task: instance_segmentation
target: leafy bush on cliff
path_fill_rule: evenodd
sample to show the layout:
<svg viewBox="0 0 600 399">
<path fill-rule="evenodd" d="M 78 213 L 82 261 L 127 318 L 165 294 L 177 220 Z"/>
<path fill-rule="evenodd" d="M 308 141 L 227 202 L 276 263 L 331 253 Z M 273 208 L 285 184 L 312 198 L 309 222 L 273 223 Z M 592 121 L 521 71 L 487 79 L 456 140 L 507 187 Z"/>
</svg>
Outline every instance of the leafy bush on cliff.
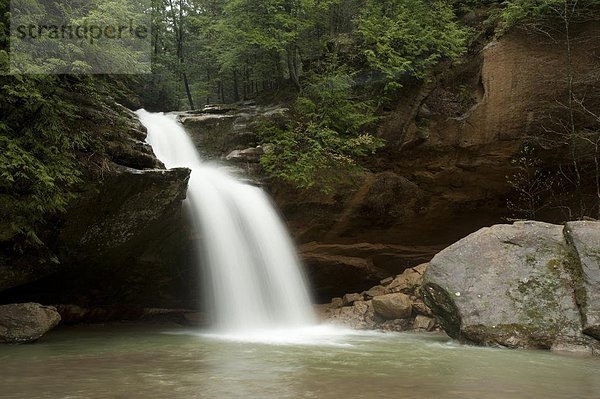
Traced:
<svg viewBox="0 0 600 399">
<path fill-rule="evenodd" d="M 374 152 L 383 145 L 383 141 L 366 132 L 377 119 L 374 115 L 372 102 L 356 98 L 353 92 L 354 82 L 351 75 L 342 71 L 332 71 L 312 79 L 294 105 L 290 119 L 283 128 L 272 125 L 262 127 L 262 141 L 274 144 L 274 151 L 268 153 L 262 158 L 261 163 L 266 171 L 301 188 L 317 187 L 327 192 L 341 176 L 350 177 L 353 170 L 360 170 L 357 160 Z"/>
<path fill-rule="evenodd" d="M 407 76 L 426 79 L 434 66 L 443 59 L 454 59 L 465 53 L 468 30 L 459 24 L 450 5 L 446 1 L 400 0 L 369 0 L 357 19 L 357 31 L 360 37 L 361 49 L 370 67 L 384 74 L 386 81 L 386 90 L 390 91 L 399 88 L 401 78 Z"/>
</svg>

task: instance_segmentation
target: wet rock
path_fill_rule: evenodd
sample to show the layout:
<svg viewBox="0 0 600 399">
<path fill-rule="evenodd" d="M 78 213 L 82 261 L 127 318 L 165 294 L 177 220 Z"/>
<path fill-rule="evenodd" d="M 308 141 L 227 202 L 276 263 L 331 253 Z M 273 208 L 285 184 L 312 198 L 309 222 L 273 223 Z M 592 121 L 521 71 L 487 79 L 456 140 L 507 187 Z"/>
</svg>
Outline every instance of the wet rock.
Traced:
<svg viewBox="0 0 600 399">
<path fill-rule="evenodd" d="M 99 186 L 82 195 L 69 209 L 59 238 L 61 243 L 60 254 L 62 260 L 70 262 L 79 261 L 93 257 L 108 256 L 110 252 L 118 251 L 126 244 L 138 240 L 142 242 L 148 238 L 148 231 L 169 221 L 180 214 L 181 203 L 185 199 L 190 170 L 181 168 L 166 170 L 152 170 L 142 171 L 120 167 L 107 175 Z"/>
<path fill-rule="evenodd" d="M 573 294 L 574 280 L 568 246 L 563 235 L 563 227 L 539 222 L 518 222 L 512 225 L 499 225 L 479 230 L 444 250 L 434 257 L 425 275 L 423 290 L 425 300 L 446 332 L 452 337 L 480 344 L 516 348 L 538 348 L 549 349 L 569 346 L 590 347 L 590 339 L 582 334 L 579 310 Z"/>
<path fill-rule="evenodd" d="M 26 343 L 35 341 L 57 325 L 61 319 L 59 314 L 55 308 L 45 306 L 35 303 L 25 303 L 21 304 L 0 305 L 0 343 Z"/>
<path fill-rule="evenodd" d="M 347 306 L 337 309 L 330 310 L 328 315 L 327 320 L 355 329 L 371 329 L 375 327 L 374 314 L 373 305 L 371 301 L 358 301 L 352 306 Z"/>
<path fill-rule="evenodd" d="M 246 162 L 256 162 L 256 157 L 232 152 L 240 148 L 255 146 L 260 142 L 257 132 L 259 128 L 257 121 L 266 119 L 278 123 L 283 118 L 288 109 L 277 105 L 269 106 L 260 106 L 253 104 L 242 104 L 238 106 L 231 106 L 217 105 L 208 107 L 201 111 L 180 113 L 179 118 L 199 150 L 205 158 L 218 159 L 231 155 L 231 160 Z M 262 148 L 263 151 L 267 152 L 267 148 Z M 242 160 L 249 157 L 250 161 Z"/>
<path fill-rule="evenodd" d="M 260 146 L 257 147 L 244 149 L 245 150 L 235 150 L 230 152 L 225 158 L 227 161 L 244 162 L 259 162 L 262 155 L 266 154 L 265 153 L 264 149 Z"/>
<path fill-rule="evenodd" d="M 417 299 L 413 301 L 412 306 L 413 312 L 417 314 L 428 316 L 433 316 L 433 313 L 432 313 L 430 308 L 426 305 L 422 299 L 418 298 Z"/>
<path fill-rule="evenodd" d="M 415 319 L 412 326 L 413 330 L 422 331 L 432 331 L 435 325 L 435 319 L 433 318 L 421 315 L 417 315 Z"/>
<path fill-rule="evenodd" d="M 405 319 L 411 317 L 412 308 L 412 304 L 409 297 L 407 295 L 400 293 L 395 293 L 393 294 L 388 294 L 376 297 L 372 301 L 374 310 L 376 314 L 387 320 L 394 319 Z"/>
<path fill-rule="evenodd" d="M 352 294 L 347 294 L 343 296 L 342 301 L 343 299 L 343 306 L 348 306 L 353 304 L 358 301 L 363 301 L 363 299 L 364 299 L 362 295 L 357 293 L 350 293 Z"/>
<path fill-rule="evenodd" d="M 588 335 L 600 340 L 600 222 L 588 221 L 583 221 L 579 222 L 570 222 L 566 224 L 565 231 L 565 237 L 571 246 L 575 256 L 571 265 L 574 273 L 576 293 L 576 298 L 581 310 L 583 321 L 583 332 Z"/>
<path fill-rule="evenodd" d="M 389 331 L 400 332 L 407 331 L 412 329 L 413 321 L 409 319 L 395 319 L 393 320 L 387 320 L 379 324 L 378 328 L 384 331 Z"/>
</svg>

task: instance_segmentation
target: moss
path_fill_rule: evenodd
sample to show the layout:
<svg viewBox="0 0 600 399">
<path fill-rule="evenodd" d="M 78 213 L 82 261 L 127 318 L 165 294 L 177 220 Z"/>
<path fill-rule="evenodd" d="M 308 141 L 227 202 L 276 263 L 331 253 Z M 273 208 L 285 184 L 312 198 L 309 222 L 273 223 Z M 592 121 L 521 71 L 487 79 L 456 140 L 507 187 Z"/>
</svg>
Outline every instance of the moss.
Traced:
<svg viewBox="0 0 600 399">
<path fill-rule="evenodd" d="M 554 258 L 556 259 L 552 259 L 547 262 L 547 269 L 552 273 L 556 274 L 560 273 L 560 268 L 561 270 L 563 261 L 560 259 Z"/>
<path fill-rule="evenodd" d="M 582 265 L 574 247 L 565 253 L 564 262 L 565 268 L 571 279 L 571 284 L 575 294 L 576 302 L 580 308 L 585 308 L 587 304 L 585 284 Z M 584 325 L 586 322 L 585 312 L 580 312 Z"/>
<path fill-rule="evenodd" d="M 445 290 L 437 284 L 428 282 L 429 283 L 424 284 L 421 291 L 425 304 L 430 308 L 447 334 L 454 338 L 459 338 L 461 333 L 461 328 L 462 322 L 458 308 L 457 308 L 451 295 Z"/>
<path fill-rule="evenodd" d="M 474 325 L 466 327 L 463 332 L 463 338 L 467 341 L 488 346 L 497 346 L 513 348 L 523 348 L 550 349 L 555 339 L 555 334 L 548 334 L 530 325 L 513 323 L 511 324 L 500 324 L 492 326 L 484 325 Z"/>
</svg>

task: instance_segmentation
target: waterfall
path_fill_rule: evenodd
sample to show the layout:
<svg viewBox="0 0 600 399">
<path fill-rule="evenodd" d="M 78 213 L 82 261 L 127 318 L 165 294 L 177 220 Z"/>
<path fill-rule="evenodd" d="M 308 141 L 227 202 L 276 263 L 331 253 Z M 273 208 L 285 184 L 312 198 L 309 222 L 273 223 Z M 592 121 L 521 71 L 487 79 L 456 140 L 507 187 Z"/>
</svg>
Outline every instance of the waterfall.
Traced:
<svg viewBox="0 0 600 399">
<path fill-rule="evenodd" d="M 185 167 L 190 169 L 191 173 L 186 200 L 194 222 L 203 237 L 199 252 L 209 275 L 204 291 L 210 294 L 209 302 L 215 329 L 226 332 L 234 332 L 305 326 L 315 322 L 307 287 L 293 244 L 285 227 L 269 198 L 260 188 L 242 183 L 218 166 L 203 162 L 190 138 L 174 116 L 138 110 L 137 114 L 141 122 L 148 130 L 147 142 L 152 146 L 156 155 L 168 168 Z"/>
</svg>

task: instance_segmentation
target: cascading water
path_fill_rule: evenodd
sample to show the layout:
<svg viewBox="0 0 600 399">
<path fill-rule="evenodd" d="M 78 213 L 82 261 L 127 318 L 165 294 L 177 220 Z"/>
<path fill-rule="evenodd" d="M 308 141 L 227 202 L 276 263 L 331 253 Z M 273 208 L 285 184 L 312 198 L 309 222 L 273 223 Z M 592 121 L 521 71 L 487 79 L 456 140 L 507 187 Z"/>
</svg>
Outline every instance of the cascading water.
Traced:
<svg viewBox="0 0 600 399">
<path fill-rule="evenodd" d="M 191 169 L 187 201 L 195 224 L 202 233 L 203 239 L 201 251 L 208 266 L 210 287 L 203 287 L 211 293 L 211 304 L 215 327 L 220 331 L 235 332 L 306 326 L 315 322 L 307 288 L 294 247 L 284 226 L 266 194 L 259 188 L 240 182 L 217 166 L 203 163 L 190 138 L 174 116 L 140 110 L 136 113 L 148 131 L 147 142 L 151 144 L 157 157 L 169 168 L 184 167 Z"/>
</svg>

